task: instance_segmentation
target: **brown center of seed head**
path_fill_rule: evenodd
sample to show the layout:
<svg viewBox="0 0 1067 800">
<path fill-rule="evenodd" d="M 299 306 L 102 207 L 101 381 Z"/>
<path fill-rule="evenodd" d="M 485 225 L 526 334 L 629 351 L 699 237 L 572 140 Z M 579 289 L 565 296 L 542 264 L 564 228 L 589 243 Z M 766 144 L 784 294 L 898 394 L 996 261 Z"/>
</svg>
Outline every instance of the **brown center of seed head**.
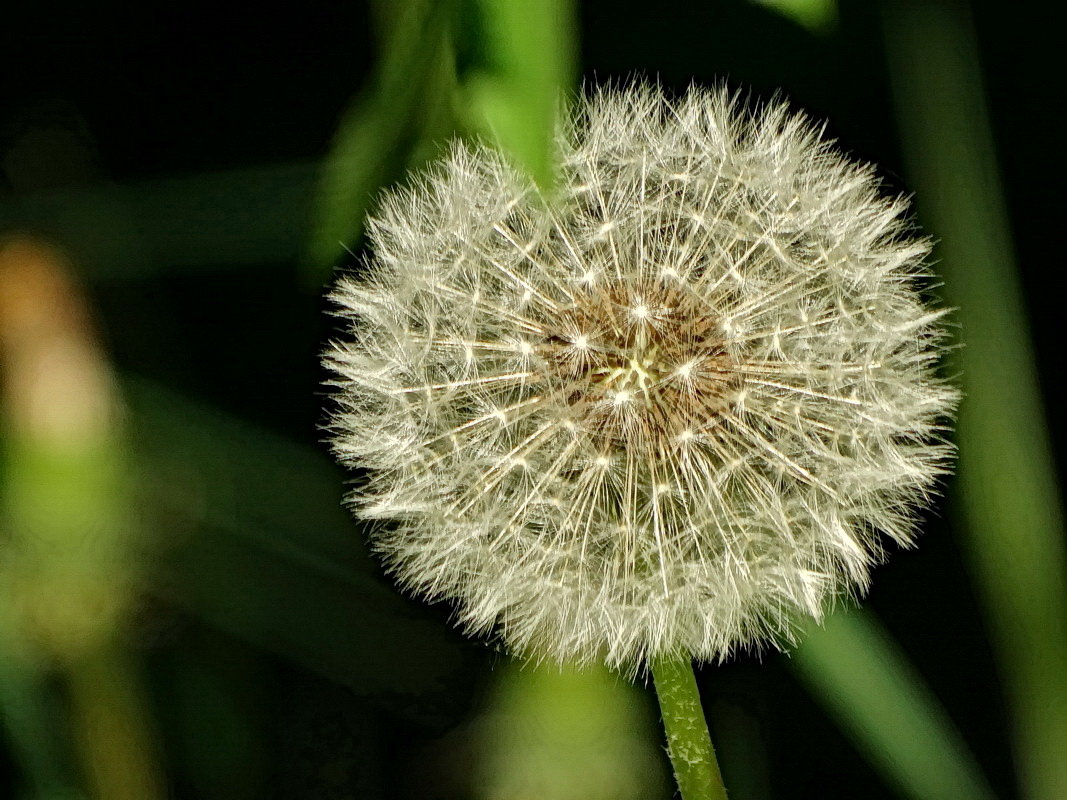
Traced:
<svg viewBox="0 0 1067 800">
<path fill-rule="evenodd" d="M 639 445 L 672 449 L 718 424 L 737 389 L 737 379 L 719 322 L 709 314 L 705 303 L 679 289 L 658 283 L 639 285 L 619 283 L 576 291 L 573 304 L 546 324 L 550 333 L 541 348 L 557 400 L 571 408 L 574 421 L 585 430 L 603 435 L 614 446 Z"/>
</svg>

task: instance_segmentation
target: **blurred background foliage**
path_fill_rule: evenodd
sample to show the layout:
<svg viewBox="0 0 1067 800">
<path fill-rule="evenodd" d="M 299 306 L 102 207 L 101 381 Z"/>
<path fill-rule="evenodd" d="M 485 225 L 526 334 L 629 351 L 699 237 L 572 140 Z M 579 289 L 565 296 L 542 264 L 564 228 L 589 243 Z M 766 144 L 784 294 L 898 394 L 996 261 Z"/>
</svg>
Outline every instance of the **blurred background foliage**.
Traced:
<svg viewBox="0 0 1067 800">
<path fill-rule="evenodd" d="M 606 672 L 558 673 L 515 664 L 491 644 L 466 641 L 448 626 L 448 605 L 425 606 L 399 595 L 364 551 L 359 529 L 339 504 L 347 477 L 331 464 L 317 430 L 325 400 L 317 356 L 332 328 L 321 293 L 336 268 L 358 269 L 363 218 L 380 190 L 437 155 L 453 135 L 494 138 L 550 192 L 548 137 L 554 115 L 577 85 L 648 75 L 673 90 L 724 79 L 764 99 L 779 91 L 820 120 L 855 156 L 880 164 L 889 192 L 916 192 L 920 223 L 939 240 L 938 269 L 965 343 L 946 368 L 961 375 L 967 397 L 960 424 L 961 465 L 917 550 L 891 554 L 862 610 L 839 611 L 792 654 L 748 654 L 698 675 L 731 798 L 1067 798 L 1067 599 L 1064 592 L 1064 536 L 1055 463 L 1064 453 L 1063 405 L 1059 222 L 1064 209 L 1062 55 L 1042 4 L 939 0 L 357 0 L 274 10 L 230 2 L 12 3 L 0 11 L 0 757 L 0 798 L 439 798 L 443 800 L 620 800 L 671 797 L 651 692 Z"/>
</svg>

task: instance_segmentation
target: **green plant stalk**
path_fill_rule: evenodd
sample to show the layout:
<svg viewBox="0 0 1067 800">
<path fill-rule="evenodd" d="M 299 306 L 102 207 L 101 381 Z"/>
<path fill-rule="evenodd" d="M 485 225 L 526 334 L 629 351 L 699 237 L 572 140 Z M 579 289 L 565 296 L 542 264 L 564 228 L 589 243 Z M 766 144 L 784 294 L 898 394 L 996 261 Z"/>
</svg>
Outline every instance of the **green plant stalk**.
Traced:
<svg viewBox="0 0 1067 800">
<path fill-rule="evenodd" d="M 5 735 L 6 742 L 23 775 L 25 797 L 41 800 L 76 800 L 80 797 L 74 768 L 65 746 L 64 733 L 57 721 L 62 715 L 47 676 L 40 673 L 10 653 L 10 631 L 0 633 L 0 638 L 8 637 L 0 654 L 0 727 Z"/>
<path fill-rule="evenodd" d="M 726 800 L 727 796 L 701 704 L 699 693 L 690 658 L 653 658 L 650 663 L 667 739 L 668 750 L 679 789 L 683 800 Z"/>
<path fill-rule="evenodd" d="M 1024 797 L 1036 800 L 1067 798 L 1067 581 L 1067 556 L 1064 549 L 1064 522 L 1027 324 L 989 126 L 974 36 L 966 10 L 957 3 L 908 1 L 883 4 L 889 58 L 904 149 L 920 205 L 937 237 L 946 298 L 955 305 L 965 344 L 957 356 L 965 394 L 958 425 L 960 460 L 957 501 L 963 514 L 966 549 L 982 593 L 1011 704 L 1017 758 Z"/>
<path fill-rule="evenodd" d="M 154 733 L 147 715 L 147 704 L 135 665 L 119 648 L 104 645 L 70 666 L 66 675 L 71 711 L 71 724 L 92 796 L 112 800 L 149 800 L 166 797 L 163 782 L 155 762 Z"/>
</svg>

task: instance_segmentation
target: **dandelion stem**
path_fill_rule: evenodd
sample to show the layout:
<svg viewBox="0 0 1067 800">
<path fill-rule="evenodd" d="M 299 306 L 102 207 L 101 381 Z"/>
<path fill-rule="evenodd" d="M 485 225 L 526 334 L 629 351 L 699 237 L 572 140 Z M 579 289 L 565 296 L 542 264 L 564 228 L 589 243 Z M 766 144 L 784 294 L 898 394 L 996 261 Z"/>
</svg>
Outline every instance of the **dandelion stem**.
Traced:
<svg viewBox="0 0 1067 800">
<path fill-rule="evenodd" d="M 726 800 L 727 796 L 701 704 L 691 660 L 685 657 L 653 658 L 650 664 L 658 697 L 668 745 L 668 750 L 677 783 L 683 800 Z"/>
</svg>

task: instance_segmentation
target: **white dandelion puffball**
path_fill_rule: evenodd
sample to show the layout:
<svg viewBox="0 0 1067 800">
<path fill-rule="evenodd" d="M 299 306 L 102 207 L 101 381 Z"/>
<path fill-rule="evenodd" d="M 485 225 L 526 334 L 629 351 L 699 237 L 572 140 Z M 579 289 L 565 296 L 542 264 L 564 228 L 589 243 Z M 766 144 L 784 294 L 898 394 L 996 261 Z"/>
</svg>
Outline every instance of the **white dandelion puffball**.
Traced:
<svg viewBox="0 0 1067 800">
<path fill-rule="evenodd" d="M 473 632 L 497 631 L 510 652 L 539 659 L 631 665 L 658 654 L 720 660 L 734 649 L 788 640 L 800 618 L 820 616 L 836 597 L 863 592 L 886 539 L 905 546 L 913 539 L 915 510 L 926 501 L 952 453 L 942 435 L 957 394 L 935 375 L 942 312 L 925 307 L 917 286 L 930 245 L 910 235 L 903 200 L 884 198 L 872 168 L 845 160 L 805 118 L 776 103 L 752 112 L 725 91 L 693 89 L 677 102 L 648 86 L 593 93 L 556 137 L 557 184 L 544 194 L 491 147 L 461 145 L 405 188 L 388 192 L 368 227 L 372 254 L 359 277 L 343 277 L 332 294 L 350 328 L 325 357 L 339 386 L 330 435 L 342 462 L 369 470 L 369 484 L 350 497 L 359 517 L 376 520 L 372 543 L 401 583 L 423 596 L 453 600 L 462 626 Z"/>
</svg>

